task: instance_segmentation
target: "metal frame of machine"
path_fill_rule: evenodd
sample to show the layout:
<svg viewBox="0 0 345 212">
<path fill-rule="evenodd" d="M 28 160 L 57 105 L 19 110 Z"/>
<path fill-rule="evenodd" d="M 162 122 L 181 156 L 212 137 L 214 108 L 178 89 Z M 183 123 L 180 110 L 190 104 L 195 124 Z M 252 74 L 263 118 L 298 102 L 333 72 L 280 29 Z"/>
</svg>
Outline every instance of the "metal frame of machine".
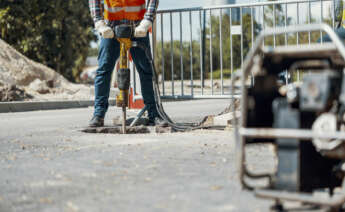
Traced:
<svg viewBox="0 0 345 212">
<path fill-rule="evenodd" d="M 269 71 L 280 69 L 293 72 L 298 69 L 315 70 L 324 75 L 316 75 L 309 80 L 317 79 L 325 80 L 329 75 L 332 79 L 332 73 L 341 75 L 343 90 L 345 86 L 344 82 L 345 54 L 345 47 L 332 28 L 324 24 L 312 24 L 267 30 L 258 37 L 255 44 L 246 58 L 241 75 L 233 77 L 232 87 L 234 91 L 234 82 L 240 78 L 241 82 L 241 113 L 240 124 L 233 118 L 233 123 L 235 130 L 235 138 L 238 143 L 237 149 L 239 160 L 240 180 L 243 188 L 254 191 L 256 196 L 275 200 L 278 207 L 282 201 L 294 201 L 317 206 L 326 206 L 337 212 L 345 202 L 345 192 L 335 195 L 331 195 L 327 198 L 317 198 L 310 194 L 317 187 L 323 188 L 332 187 L 331 182 L 319 186 L 316 182 L 310 186 L 301 179 L 293 179 L 286 169 L 298 169 L 290 170 L 296 178 L 300 176 L 316 176 L 314 172 L 301 174 L 305 165 L 296 162 L 296 166 L 278 167 L 275 173 L 252 173 L 247 167 L 245 149 L 248 144 L 257 143 L 271 143 L 275 144 L 276 153 L 280 159 L 286 157 L 287 153 L 281 158 L 280 149 L 297 149 L 296 153 L 292 158 L 302 161 L 302 145 L 308 145 L 309 151 L 315 148 L 317 153 L 311 153 L 316 155 L 335 157 L 340 164 L 344 164 L 345 154 L 336 148 L 345 144 L 345 132 L 340 130 L 332 131 L 317 131 L 310 128 L 299 126 L 304 120 L 296 121 L 293 114 L 297 114 L 296 119 L 301 116 L 298 109 L 302 107 L 297 105 L 297 109 L 293 109 L 289 106 L 284 112 L 274 113 L 274 106 L 281 110 L 287 103 L 277 94 L 280 99 L 274 103 L 273 97 L 265 94 L 267 88 L 267 93 L 278 92 L 277 88 L 270 87 L 270 83 L 276 84 L 277 78 L 273 77 L 270 82 L 269 78 L 275 74 Z M 306 45 L 279 47 L 275 48 L 263 47 L 264 37 L 287 33 L 309 32 L 307 31 L 323 31 L 330 37 L 332 43 Z M 257 108 L 259 103 L 264 103 L 268 100 L 267 106 L 272 107 L 266 115 L 266 119 L 271 119 L 265 124 L 256 123 L 255 119 L 250 124 L 250 108 Z M 263 94 L 260 101 L 253 101 L 250 95 L 253 89 L 259 89 Z M 268 185 L 262 188 L 250 184 L 258 179 L 268 179 Z M 289 120 L 276 122 L 278 114 L 283 114 L 287 117 L 293 117 Z M 344 174 L 339 182 L 333 183 L 345 190 L 344 179 Z M 333 159 L 325 159 L 325 163 L 334 168 Z M 252 75 L 255 82 L 252 86 L 248 86 L 249 79 Z M 310 86 L 306 88 L 302 86 L 299 90 L 307 89 L 312 90 Z M 280 177 L 285 170 L 287 175 Z M 265 78 L 262 82 L 255 79 Z M 325 142 L 315 143 L 318 139 Z M 328 179 L 326 175 L 320 181 Z M 344 166 L 340 168 L 345 173 Z M 299 98 L 295 96 L 290 98 Z M 234 97 L 232 104 L 234 106 Z"/>
</svg>

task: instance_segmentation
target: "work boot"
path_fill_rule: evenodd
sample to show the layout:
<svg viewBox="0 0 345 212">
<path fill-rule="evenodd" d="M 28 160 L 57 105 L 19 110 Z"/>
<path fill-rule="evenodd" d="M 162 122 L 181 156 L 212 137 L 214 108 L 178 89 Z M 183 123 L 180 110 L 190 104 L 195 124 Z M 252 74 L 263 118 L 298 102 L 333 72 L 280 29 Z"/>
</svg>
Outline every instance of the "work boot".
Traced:
<svg viewBox="0 0 345 212">
<path fill-rule="evenodd" d="M 163 127 L 167 127 L 169 126 L 167 121 L 163 119 L 160 117 L 156 117 L 152 119 L 149 119 L 149 126 L 156 126 Z"/>
<path fill-rule="evenodd" d="M 104 118 L 102 118 L 98 116 L 92 116 L 94 117 L 90 120 L 89 125 L 89 127 L 103 127 L 104 125 Z"/>
</svg>

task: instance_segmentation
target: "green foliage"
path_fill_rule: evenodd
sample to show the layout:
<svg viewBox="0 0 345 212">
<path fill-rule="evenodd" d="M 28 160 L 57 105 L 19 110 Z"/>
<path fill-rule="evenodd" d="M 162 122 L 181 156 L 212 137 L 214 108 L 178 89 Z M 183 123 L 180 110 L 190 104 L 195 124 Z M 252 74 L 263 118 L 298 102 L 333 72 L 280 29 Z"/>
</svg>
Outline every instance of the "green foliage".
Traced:
<svg viewBox="0 0 345 212">
<path fill-rule="evenodd" d="M 163 67 L 164 69 L 164 80 L 172 80 L 172 76 L 171 51 L 173 54 L 174 79 L 181 79 L 181 54 L 183 59 L 182 66 L 183 64 L 184 79 L 190 79 L 192 74 L 194 79 L 200 79 L 201 70 L 200 53 L 200 40 L 193 40 L 192 45 L 193 58 L 192 59 L 192 66 L 193 70 L 191 73 L 191 60 L 190 55 L 191 47 L 190 42 L 182 42 L 182 52 L 181 49 L 180 41 L 174 41 L 172 46 L 172 52 L 171 50 L 171 42 L 164 42 L 163 47 L 160 41 L 157 44 L 155 59 L 157 71 L 161 74 Z M 209 78 L 210 74 L 212 70 L 219 70 L 221 69 L 220 64 L 221 57 L 220 56 L 220 18 L 219 16 L 212 16 L 207 25 L 205 32 L 206 37 L 205 40 L 205 50 L 204 73 L 204 78 Z M 241 57 L 241 35 L 232 35 L 232 44 L 231 46 L 230 33 L 230 19 L 228 14 L 224 14 L 221 19 L 222 31 L 221 29 L 222 37 L 222 50 L 223 56 L 222 60 L 223 64 L 223 71 L 226 69 L 231 69 L 231 49 L 232 47 L 233 69 L 235 70 L 241 67 L 242 62 Z M 256 37 L 259 31 L 259 26 L 253 19 L 254 31 L 249 30 L 243 31 L 243 55 L 245 56 L 251 47 L 252 45 L 252 34 Z M 252 19 L 249 13 L 243 16 L 243 29 L 251 29 L 251 23 Z M 232 25 L 238 25 L 241 23 L 233 21 Z M 211 57 L 212 59 L 212 69 L 211 68 Z M 212 21 L 212 30 L 210 27 Z M 212 39 L 212 46 L 211 43 L 211 37 Z M 164 68 L 163 66 L 163 60 L 164 61 Z M 211 55 L 211 51 L 212 49 L 212 57 Z"/>
<path fill-rule="evenodd" d="M 231 70 L 229 69 L 223 69 L 223 71 L 219 70 L 213 71 L 212 74 L 210 73 L 208 73 L 208 78 L 211 79 L 211 75 L 212 75 L 212 78 L 215 79 L 221 79 L 221 73 L 223 74 L 223 78 L 225 78 L 229 79 L 231 76 Z"/>
<path fill-rule="evenodd" d="M 229 17 L 226 13 L 222 18 L 222 40 L 220 41 L 220 20 L 219 16 L 212 16 L 211 20 L 212 22 L 212 60 L 212 70 L 220 69 L 220 62 L 224 63 L 223 64 L 223 69 L 231 69 L 231 50 L 232 48 L 233 69 L 235 70 L 240 68 L 242 64 L 241 43 L 241 35 L 232 35 L 232 44 L 231 46 L 230 33 L 230 21 Z M 243 22 L 243 57 L 247 54 L 252 46 L 252 40 L 254 41 L 259 32 L 260 27 L 253 19 L 253 28 L 254 32 L 252 32 L 252 28 L 251 26 L 252 22 L 252 18 L 250 14 L 244 14 L 242 22 Z M 209 47 L 206 54 L 210 57 L 207 57 L 206 64 L 210 64 L 211 64 L 211 56 L 210 51 L 211 47 Z M 221 62 L 220 52 L 220 42 L 222 42 L 223 59 Z M 234 21 L 231 26 L 240 25 L 240 21 Z M 210 38 L 208 38 L 206 42 L 206 46 L 210 46 Z M 208 65 L 206 70 L 211 70 L 209 65 Z M 211 34 L 209 33 L 210 28 L 207 29 L 207 34 Z M 252 39 L 252 35 L 255 37 Z"/>
<path fill-rule="evenodd" d="M 285 26 L 285 21 L 287 26 L 291 24 L 292 20 L 291 21 L 291 17 L 288 17 L 286 21 L 285 18 L 285 12 L 283 9 L 282 5 L 272 5 L 265 7 L 264 17 L 265 25 L 264 27 L 267 28 L 281 27 Z M 285 45 L 285 35 L 282 34 L 280 35 L 275 36 L 275 40 L 272 35 L 271 37 L 265 38 L 265 44 L 270 46 L 279 45 Z M 294 35 L 291 36 L 289 36 L 286 38 L 292 42 L 297 37 Z M 268 1 L 272 1 L 274 0 L 270 0 Z"/>
<path fill-rule="evenodd" d="M 56 0 L 52 1 L 42 0 L 0 0 L 0 38 L 4 40 L 29 58 L 46 65 L 54 69 L 58 72 L 62 74 L 68 79 L 72 81 L 78 81 L 79 74 L 83 66 L 87 56 L 90 42 L 95 39 L 92 29 L 92 20 L 89 14 L 88 0 Z"/>
<path fill-rule="evenodd" d="M 282 5 L 278 5 L 274 6 L 270 5 L 265 7 L 264 19 L 265 21 L 265 28 L 273 28 L 275 23 L 275 27 L 281 27 L 285 26 L 285 12 Z M 309 32 L 300 32 L 302 33 L 287 34 L 287 45 L 305 44 L 309 44 Z M 272 46 L 277 45 L 277 46 L 281 45 L 285 45 L 285 34 L 275 36 L 275 44 L 273 36 L 265 38 L 265 45 Z M 323 33 L 317 32 L 310 32 L 310 43 L 314 43 L 318 41 Z M 324 17 L 322 22 L 332 25 L 332 17 Z M 288 26 L 292 24 L 292 20 L 289 16 L 286 21 L 286 25 Z M 310 16 L 310 23 L 319 23 L 316 19 Z M 304 23 L 299 24 L 307 24 L 309 19 L 308 14 L 305 14 L 305 20 L 308 20 Z M 330 10 L 327 14 L 333 14 Z M 274 12 L 276 17 L 274 21 Z M 275 0 L 268 0 L 273 1 Z M 298 42 L 297 40 L 298 37 Z"/>
<path fill-rule="evenodd" d="M 158 73 L 162 74 L 163 67 L 164 69 L 164 80 L 171 80 L 173 71 L 174 73 L 174 79 L 182 79 L 181 72 L 181 52 L 182 54 L 183 64 L 183 69 L 184 79 L 191 79 L 191 75 L 192 73 L 194 79 L 200 78 L 200 49 L 199 42 L 193 41 L 192 47 L 193 51 L 192 64 L 192 68 L 193 72 L 191 73 L 191 67 L 190 46 L 190 42 L 182 42 L 182 53 L 180 50 L 180 41 L 174 41 L 172 46 L 170 42 L 164 42 L 164 47 L 163 51 L 161 43 L 157 43 L 156 55 L 156 59 L 155 63 Z M 171 60 L 171 46 L 172 48 L 173 56 L 173 60 Z M 172 71 L 172 65 L 171 61 L 173 61 L 174 68 Z M 163 64 L 163 59 L 164 61 L 164 67 Z"/>
<path fill-rule="evenodd" d="M 99 49 L 97 48 L 89 48 L 88 52 L 88 56 L 98 56 Z"/>
</svg>

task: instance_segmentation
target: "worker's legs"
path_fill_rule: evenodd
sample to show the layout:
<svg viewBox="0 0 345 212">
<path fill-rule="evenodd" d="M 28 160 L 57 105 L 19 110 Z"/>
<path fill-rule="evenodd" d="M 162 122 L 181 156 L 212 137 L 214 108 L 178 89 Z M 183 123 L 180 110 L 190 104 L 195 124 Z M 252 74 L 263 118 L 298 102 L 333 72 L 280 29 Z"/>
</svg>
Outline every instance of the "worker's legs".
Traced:
<svg viewBox="0 0 345 212">
<path fill-rule="evenodd" d="M 335 32 L 338 36 L 344 43 L 345 39 L 345 29 L 344 27 L 340 27 L 336 29 L 335 28 Z M 328 35 L 324 35 L 322 40 L 324 41 L 322 42 L 330 42 L 331 40 L 329 36 Z M 318 42 L 322 41 L 319 38 Z"/>
<path fill-rule="evenodd" d="M 149 60 L 146 55 L 144 50 L 138 47 L 133 47 L 130 51 L 139 74 L 141 85 L 141 90 L 144 102 L 144 104 L 148 107 L 148 111 L 149 119 L 153 119 L 158 116 L 158 115 L 155 103 L 153 87 L 152 80 L 152 69 Z M 150 48 L 149 36 L 147 36 L 143 38 L 134 38 L 133 40 L 137 41 L 143 44 L 148 48 Z"/>
<path fill-rule="evenodd" d="M 95 83 L 95 94 L 94 115 L 99 117 L 104 118 L 106 112 L 108 108 L 108 100 L 110 91 L 110 87 L 111 77 L 116 61 L 119 56 L 119 42 L 115 39 L 103 39 L 102 37 L 98 58 L 98 68 L 96 72 Z"/>
</svg>

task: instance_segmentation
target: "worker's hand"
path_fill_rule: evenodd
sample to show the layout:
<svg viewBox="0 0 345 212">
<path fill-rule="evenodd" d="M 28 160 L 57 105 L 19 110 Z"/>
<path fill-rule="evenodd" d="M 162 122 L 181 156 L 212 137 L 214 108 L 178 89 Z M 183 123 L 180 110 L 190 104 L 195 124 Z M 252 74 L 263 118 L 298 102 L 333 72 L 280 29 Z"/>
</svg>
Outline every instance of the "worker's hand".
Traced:
<svg viewBox="0 0 345 212">
<path fill-rule="evenodd" d="M 108 26 L 106 24 L 104 21 L 105 20 L 100 20 L 95 23 L 95 28 L 100 34 L 103 38 L 109 39 L 114 38 L 114 31 Z"/>
<path fill-rule="evenodd" d="M 148 31 L 152 26 L 152 22 L 148 20 L 145 19 L 140 22 L 140 23 L 135 29 L 134 37 L 144 37 L 146 36 Z"/>
</svg>

